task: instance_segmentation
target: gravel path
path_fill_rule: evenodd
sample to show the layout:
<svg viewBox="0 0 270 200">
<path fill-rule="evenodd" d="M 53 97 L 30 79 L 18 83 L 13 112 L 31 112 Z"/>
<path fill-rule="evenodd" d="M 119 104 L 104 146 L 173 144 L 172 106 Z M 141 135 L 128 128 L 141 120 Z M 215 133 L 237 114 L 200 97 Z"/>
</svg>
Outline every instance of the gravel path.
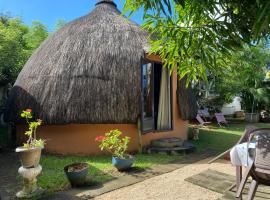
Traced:
<svg viewBox="0 0 270 200">
<path fill-rule="evenodd" d="M 184 167 L 180 169 L 174 171 L 170 173 L 164 174 L 160 176 L 154 177 L 139 183 L 120 189 L 104 194 L 95 198 L 95 200 L 109 200 L 113 199 L 118 200 L 212 200 L 220 198 L 222 195 L 218 193 L 208 190 L 185 181 L 183 180 L 186 178 L 199 173 L 207 169 L 211 169 L 225 173 L 234 175 L 234 169 L 228 161 L 220 160 L 217 162 L 210 165 L 206 163 L 211 159 L 206 159 L 201 161 Z"/>
</svg>

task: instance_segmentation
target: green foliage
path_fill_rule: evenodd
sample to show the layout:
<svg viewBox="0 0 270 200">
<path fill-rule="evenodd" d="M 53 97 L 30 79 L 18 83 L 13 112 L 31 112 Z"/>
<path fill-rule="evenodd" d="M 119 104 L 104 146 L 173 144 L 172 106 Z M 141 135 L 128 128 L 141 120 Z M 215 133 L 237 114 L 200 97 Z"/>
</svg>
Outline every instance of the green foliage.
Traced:
<svg viewBox="0 0 270 200">
<path fill-rule="evenodd" d="M 60 19 L 56 22 L 54 30 L 56 31 L 62 28 L 66 23 L 66 21 L 62 19 Z"/>
<path fill-rule="evenodd" d="M 220 96 L 219 98 L 226 99 L 228 103 L 234 96 L 239 95 L 242 100 L 242 105 L 244 109 L 248 112 L 258 111 L 260 109 L 265 109 L 270 106 L 270 92 L 268 88 L 263 81 L 266 73 L 266 65 L 270 63 L 270 50 L 264 47 L 264 43 L 256 46 L 250 46 L 246 45 L 242 50 L 234 53 L 231 58 L 232 58 L 228 63 L 227 69 L 218 75 L 215 85 L 217 85 L 215 89 Z"/>
<path fill-rule="evenodd" d="M 21 116 L 23 118 L 25 118 L 27 123 L 29 127 L 29 130 L 25 132 L 25 135 L 29 137 L 28 138 L 27 142 L 23 144 L 23 147 L 28 149 L 31 148 L 38 147 L 43 148 L 45 144 L 45 141 L 41 139 L 37 139 L 36 136 L 36 131 L 38 127 L 42 124 L 42 120 L 38 119 L 37 121 L 28 121 L 33 118 L 32 115 L 32 111 L 31 109 L 27 109 L 24 111 L 22 111 Z"/>
<path fill-rule="evenodd" d="M 270 19 L 270 1 L 260 0 L 245 0 L 241 1 L 231 0 L 222 0 L 218 1 L 214 0 L 125 0 L 124 13 L 130 12 L 130 15 L 142 7 L 144 10 L 144 26 L 151 34 L 151 49 L 150 53 L 158 53 L 166 66 L 171 69 L 177 67 L 177 71 L 181 78 L 188 76 L 188 84 L 192 79 L 195 80 L 199 77 L 207 81 L 207 72 L 210 71 L 215 73 L 227 67 L 227 61 L 230 60 L 231 52 L 240 49 L 243 43 L 248 43 L 258 40 L 269 35 L 270 29 L 269 25 Z"/>
<path fill-rule="evenodd" d="M 34 139 L 33 146 L 36 147 L 44 148 L 45 144 L 45 141 L 42 139 L 36 139 L 35 141 Z"/>
<path fill-rule="evenodd" d="M 0 14 L 0 85 L 6 85 L 9 83 L 13 83 L 16 79 L 18 74 L 30 56 L 33 52 L 39 45 L 48 35 L 48 33 L 45 26 L 40 23 L 41 22 L 34 21 L 31 27 L 29 27 L 22 22 L 20 18 L 12 18 L 8 16 Z"/>
<path fill-rule="evenodd" d="M 270 63 L 270 49 L 266 48 L 266 43 L 262 41 L 259 45 L 244 45 L 243 48 L 235 52 L 231 55 L 230 60 L 227 60 L 227 67 L 221 71 L 216 73 L 208 72 L 207 78 L 208 82 L 200 81 L 195 85 L 198 96 L 197 98 L 200 105 L 209 108 L 210 113 L 211 109 L 215 112 L 220 111 L 224 103 L 231 103 L 235 96 L 240 96 L 242 100 L 242 107 L 248 112 L 258 111 L 261 109 L 266 109 L 270 107 L 270 91 L 267 84 L 263 81 L 267 79 L 267 67 Z M 209 98 L 208 93 L 212 94 Z"/>
<path fill-rule="evenodd" d="M 28 121 L 28 119 L 32 119 L 32 112 L 31 114 L 32 110 L 30 109 L 26 109 L 28 110 L 22 111 L 21 116 L 22 118 L 26 118 Z"/>
<path fill-rule="evenodd" d="M 7 22 L 4 22 L 0 21 L 0 84 L 2 85 L 6 85 L 6 84 L 14 81 L 21 68 L 21 63 L 26 61 L 26 57 L 25 44 L 23 38 L 23 37 L 27 32 L 27 27 L 23 25 L 19 19 L 11 19 Z"/>
<path fill-rule="evenodd" d="M 267 71 L 265 78 L 265 80 L 270 80 L 270 71 Z"/>
<path fill-rule="evenodd" d="M 38 21 L 33 21 L 32 24 L 32 26 L 28 28 L 28 32 L 24 37 L 27 47 L 29 50 L 33 50 L 28 52 L 30 53 L 30 56 L 33 51 L 34 50 L 39 47 L 39 46 L 48 36 L 48 34 L 47 27 L 40 22 Z"/>
<path fill-rule="evenodd" d="M 39 121 L 34 121 L 29 123 L 29 126 L 30 130 L 34 130 L 35 129 L 39 126 L 41 125 L 41 120 L 37 120 Z"/>
<path fill-rule="evenodd" d="M 109 152 L 114 156 L 124 159 L 125 158 L 128 147 L 128 144 L 130 140 L 130 138 L 126 136 L 126 137 L 119 138 L 122 134 L 122 132 L 116 129 L 117 130 L 111 130 L 110 132 L 106 133 L 105 132 L 105 136 L 98 136 L 95 140 L 100 142 L 100 146 L 99 146 L 102 151 L 105 150 Z"/>
</svg>

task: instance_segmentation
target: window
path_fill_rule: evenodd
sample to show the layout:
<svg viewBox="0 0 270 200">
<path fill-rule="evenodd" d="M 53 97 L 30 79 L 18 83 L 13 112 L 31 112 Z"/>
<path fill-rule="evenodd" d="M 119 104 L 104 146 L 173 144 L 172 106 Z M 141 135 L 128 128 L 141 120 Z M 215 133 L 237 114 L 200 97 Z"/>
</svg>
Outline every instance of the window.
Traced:
<svg viewBox="0 0 270 200">
<path fill-rule="evenodd" d="M 157 63 L 147 63 L 142 66 L 142 90 L 143 94 L 142 95 L 143 102 L 142 109 L 143 116 L 142 117 L 142 131 L 144 132 L 172 130 L 171 94 L 171 80 L 169 70 L 165 68 L 163 68 L 161 64 Z"/>
</svg>

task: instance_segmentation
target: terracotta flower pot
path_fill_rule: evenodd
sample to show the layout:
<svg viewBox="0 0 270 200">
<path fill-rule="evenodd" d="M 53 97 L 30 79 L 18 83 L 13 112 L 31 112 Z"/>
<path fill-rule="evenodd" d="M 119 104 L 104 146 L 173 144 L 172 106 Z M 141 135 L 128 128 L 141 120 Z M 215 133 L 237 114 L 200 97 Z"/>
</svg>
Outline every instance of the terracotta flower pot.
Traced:
<svg viewBox="0 0 270 200">
<path fill-rule="evenodd" d="M 17 150 L 16 151 L 19 155 L 19 157 L 21 161 L 21 163 L 24 168 L 28 168 L 37 167 L 39 164 L 40 159 L 41 155 L 42 148 L 37 147 L 28 149 L 23 147 L 19 147 L 15 149 Z"/>
</svg>

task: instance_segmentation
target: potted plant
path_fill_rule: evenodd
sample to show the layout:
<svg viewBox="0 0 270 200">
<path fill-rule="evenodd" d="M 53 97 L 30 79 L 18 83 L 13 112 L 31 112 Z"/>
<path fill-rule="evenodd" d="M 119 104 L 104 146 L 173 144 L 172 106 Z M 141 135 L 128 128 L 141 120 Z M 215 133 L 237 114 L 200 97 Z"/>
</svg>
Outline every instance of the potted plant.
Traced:
<svg viewBox="0 0 270 200">
<path fill-rule="evenodd" d="M 33 118 L 32 115 L 32 111 L 31 109 L 27 109 L 21 113 L 21 117 L 26 119 L 27 125 L 28 123 L 29 128 L 25 133 L 25 134 L 28 138 L 26 143 L 24 143 L 22 147 L 20 147 L 16 148 L 16 152 L 18 153 L 23 167 L 26 168 L 37 167 L 39 164 L 41 153 L 41 151 L 44 147 L 45 141 L 41 139 L 37 139 L 36 136 L 36 131 L 38 127 L 42 124 L 42 120 L 38 119 L 37 121 L 29 121 Z"/>
<path fill-rule="evenodd" d="M 128 145 L 130 140 L 130 138 L 126 136 L 126 137 L 119 138 L 122 134 L 122 132 L 116 129 L 117 130 L 111 130 L 110 132 L 106 133 L 105 132 L 105 136 L 100 136 L 96 137 L 96 141 L 100 142 L 99 146 L 102 151 L 105 150 L 112 154 L 112 163 L 119 171 L 123 171 L 129 169 L 133 165 L 134 161 L 134 157 L 130 155 L 127 154 Z"/>
<path fill-rule="evenodd" d="M 68 165 L 64 167 L 64 170 L 67 177 L 72 187 L 73 186 L 79 186 L 84 184 L 88 173 L 89 167 L 90 166 L 86 163 L 74 163 L 69 165 Z"/>
</svg>

